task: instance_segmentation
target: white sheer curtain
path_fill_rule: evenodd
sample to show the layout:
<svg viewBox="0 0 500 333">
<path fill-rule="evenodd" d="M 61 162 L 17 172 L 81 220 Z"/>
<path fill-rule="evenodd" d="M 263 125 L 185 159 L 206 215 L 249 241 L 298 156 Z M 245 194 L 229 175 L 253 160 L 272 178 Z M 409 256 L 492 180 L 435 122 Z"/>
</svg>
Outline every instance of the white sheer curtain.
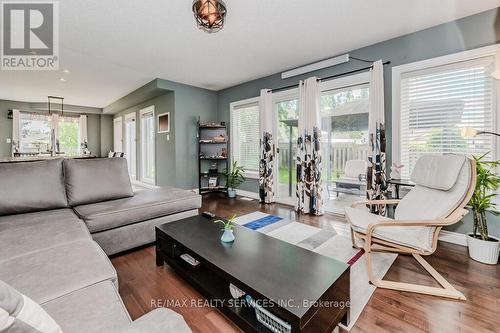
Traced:
<svg viewBox="0 0 500 333">
<path fill-rule="evenodd" d="M 87 125 L 87 116 L 85 115 L 80 115 L 79 120 L 79 150 L 80 154 L 82 154 L 84 149 L 83 147 L 87 147 L 86 146 L 88 142 Z"/>
<path fill-rule="evenodd" d="M 319 215 L 323 214 L 322 190 L 321 177 L 321 163 L 320 144 L 321 128 L 320 105 L 320 92 L 318 78 L 312 77 L 300 82 L 299 87 L 299 112 L 298 127 L 299 135 L 297 149 L 297 178 L 296 193 L 297 199 L 295 209 L 301 213 Z"/>
<path fill-rule="evenodd" d="M 16 109 L 14 109 L 13 111 L 12 109 L 13 115 L 13 127 L 11 147 L 12 156 L 14 156 L 14 153 L 20 151 L 20 111 Z"/>
<path fill-rule="evenodd" d="M 376 200 L 385 199 L 387 187 L 386 182 L 386 155 L 385 132 L 384 84 L 383 71 L 383 64 L 381 59 L 373 63 L 373 67 L 370 71 L 369 100 L 369 127 L 370 153 L 369 158 L 370 166 L 370 170 L 367 176 L 367 197 L 371 200 Z M 386 209 L 385 205 L 372 205 L 372 212 L 382 215 L 386 215 Z"/>
<path fill-rule="evenodd" d="M 273 114 L 272 91 L 268 89 L 263 89 L 260 93 L 259 109 L 260 111 L 259 117 L 260 125 L 260 148 L 259 183 L 259 193 L 260 201 L 264 203 L 271 203 L 275 201 L 274 188 L 274 176 L 273 172 L 274 162 L 274 147 L 272 134 L 273 130 Z"/>
</svg>

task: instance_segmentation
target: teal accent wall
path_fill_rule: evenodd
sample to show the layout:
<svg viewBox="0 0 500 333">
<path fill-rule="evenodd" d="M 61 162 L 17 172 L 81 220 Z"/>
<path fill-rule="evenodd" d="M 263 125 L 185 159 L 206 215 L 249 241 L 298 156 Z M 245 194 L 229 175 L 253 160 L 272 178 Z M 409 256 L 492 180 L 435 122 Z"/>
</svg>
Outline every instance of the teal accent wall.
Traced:
<svg viewBox="0 0 500 333">
<path fill-rule="evenodd" d="M 87 115 L 88 129 L 88 142 L 90 151 L 97 156 L 101 156 L 101 152 L 104 156 L 107 152 L 106 148 L 112 145 L 112 116 L 106 115 L 101 115 L 102 109 L 81 106 L 69 105 L 65 105 L 65 109 Z M 47 108 L 46 103 L 35 103 L 4 100 L 0 100 L 0 157 L 6 157 L 11 156 L 11 144 L 6 142 L 7 138 L 12 138 L 12 120 L 8 118 L 8 110 L 14 109 L 18 109 L 22 111 L 39 112 L 44 113 Z M 106 134 L 111 130 L 111 135 Z M 111 127 L 108 125 L 111 121 Z"/>
<path fill-rule="evenodd" d="M 197 131 L 196 123 L 199 116 L 203 120 L 215 120 L 217 115 L 217 92 L 160 79 L 156 79 L 147 84 L 103 109 L 112 112 L 120 111 L 115 117 L 123 116 L 131 112 L 135 112 L 139 120 L 139 110 L 151 105 L 155 105 L 155 117 L 161 113 L 170 112 L 170 133 L 156 133 L 155 137 L 156 167 L 156 184 L 162 186 L 174 186 L 186 189 L 193 189 L 198 187 Z M 140 157 L 140 146 L 138 142 L 137 153 Z M 136 126 L 138 139 L 140 134 L 138 125 Z M 140 170 L 140 165 L 137 165 L 137 170 Z M 158 123 L 155 118 L 155 127 Z"/>
<path fill-rule="evenodd" d="M 392 111 L 392 67 L 413 62 L 445 55 L 498 43 L 500 39 L 500 13 L 499 8 L 495 9 L 403 36 L 347 52 L 352 56 L 364 59 L 391 61 L 391 64 L 384 67 L 385 110 L 387 137 L 387 165 L 391 165 Z M 296 84 L 300 80 L 312 76 L 325 77 L 364 67 L 367 64 L 352 59 L 350 62 L 303 75 L 283 80 L 279 73 L 248 82 L 222 90 L 218 92 L 218 120 L 229 122 L 229 103 L 258 96 L 261 89 L 271 89 Z M 470 231 L 470 215 L 463 220 L 449 229 L 464 233 Z M 245 182 L 240 188 L 247 191 L 258 192 L 258 180 L 252 179 Z M 500 236 L 500 218 L 490 216 L 492 235 Z"/>
</svg>

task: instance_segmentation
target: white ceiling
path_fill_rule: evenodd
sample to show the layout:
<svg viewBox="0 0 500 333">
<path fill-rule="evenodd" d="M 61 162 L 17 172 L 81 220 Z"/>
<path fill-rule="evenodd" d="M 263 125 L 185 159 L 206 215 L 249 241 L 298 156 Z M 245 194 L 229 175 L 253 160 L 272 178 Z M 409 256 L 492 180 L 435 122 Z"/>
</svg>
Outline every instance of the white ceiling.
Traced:
<svg viewBox="0 0 500 333">
<path fill-rule="evenodd" d="M 196 29 L 191 10 L 192 0 L 61 0 L 60 5 L 60 49 L 61 69 L 70 69 L 70 74 L 51 71 L 0 71 L 0 98 L 25 101 L 46 101 L 46 95 L 59 95 L 65 97 L 65 103 L 99 107 L 105 106 L 155 78 L 160 78 L 217 90 L 336 55 L 365 46 L 500 6 L 500 0 L 379 0 L 375 1 L 357 0 L 311 0 L 303 1 L 281 0 L 226 0 L 228 15 L 226 26 L 217 34 L 208 34 Z M 58 77 L 66 77 L 66 82 L 58 81 Z"/>
</svg>

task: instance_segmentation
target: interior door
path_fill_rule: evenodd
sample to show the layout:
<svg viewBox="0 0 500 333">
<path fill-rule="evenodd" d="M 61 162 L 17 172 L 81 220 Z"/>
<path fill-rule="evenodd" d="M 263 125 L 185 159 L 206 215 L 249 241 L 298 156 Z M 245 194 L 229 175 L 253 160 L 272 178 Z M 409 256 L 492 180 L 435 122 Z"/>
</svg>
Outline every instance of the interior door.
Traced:
<svg viewBox="0 0 500 333">
<path fill-rule="evenodd" d="M 113 134 L 114 142 L 114 151 L 117 152 L 123 152 L 123 130 L 122 123 L 123 125 L 122 117 L 116 117 L 118 118 L 114 118 L 113 126 L 113 130 L 114 136 Z"/>
</svg>

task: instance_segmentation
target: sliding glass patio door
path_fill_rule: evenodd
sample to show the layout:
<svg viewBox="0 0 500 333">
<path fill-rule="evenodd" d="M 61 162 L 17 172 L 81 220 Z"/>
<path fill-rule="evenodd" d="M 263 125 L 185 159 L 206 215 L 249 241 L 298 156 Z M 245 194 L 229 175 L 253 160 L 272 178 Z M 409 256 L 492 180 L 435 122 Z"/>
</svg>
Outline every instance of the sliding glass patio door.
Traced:
<svg viewBox="0 0 500 333">
<path fill-rule="evenodd" d="M 295 205 L 296 175 L 296 154 L 298 130 L 299 103 L 296 89 L 278 95 L 273 98 L 275 117 L 275 134 L 274 134 L 276 150 L 275 177 L 275 186 L 276 200 L 279 202 Z"/>
<path fill-rule="evenodd" d="M 331 89 L 323 90 L 321 98 L 321 147 L 323 172 L 322 176 L 324 188 L 324 206 L 326 211 L 340 214 L 344 214 L 345 207 L 365 196 L 366 186 L 366 174 L 369 148 L 368 144 L 369 86 L 362 75 L 358 80 L 346 81 L 350 78 L 345 78 L 341 81 L 329 83 Z"/>
</svg>

